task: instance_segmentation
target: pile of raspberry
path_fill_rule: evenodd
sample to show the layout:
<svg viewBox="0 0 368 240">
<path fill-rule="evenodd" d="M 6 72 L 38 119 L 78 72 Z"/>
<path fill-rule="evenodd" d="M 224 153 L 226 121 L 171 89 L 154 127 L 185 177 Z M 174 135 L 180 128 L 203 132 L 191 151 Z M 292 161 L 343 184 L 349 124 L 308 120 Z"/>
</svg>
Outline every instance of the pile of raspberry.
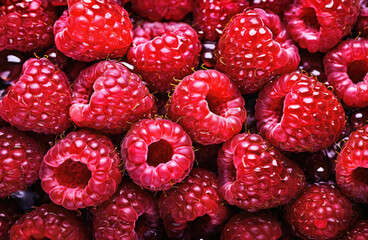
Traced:
<svg viewBox="0 0 368 240">
<path fill-rule="evenodd" d="M 368 240 L 368 0 L 45 0 L 0 0 L 0 240 L 115 240 L 193 239 L 224 240 Z"/>
</svg>

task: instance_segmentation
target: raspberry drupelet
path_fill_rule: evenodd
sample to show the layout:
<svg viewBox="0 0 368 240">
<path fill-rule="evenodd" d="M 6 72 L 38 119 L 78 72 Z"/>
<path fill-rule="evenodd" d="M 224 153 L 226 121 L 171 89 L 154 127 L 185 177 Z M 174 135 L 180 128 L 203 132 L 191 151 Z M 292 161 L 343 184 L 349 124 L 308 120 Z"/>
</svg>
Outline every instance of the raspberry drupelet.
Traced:
<svg viewBox="0 0 368 240">
<path fill-rule="evenodd" d="M 45 155 L 39 174 L 43 190 L 49 194 L 51 200 L 55 203 L 71 210 L 99 205 L 115 193 L 121 180 L 120 165 L 120 159 L 110 139 L 105 136 L 97 134 L 84 130 L 70 133 L 64 138 L 57 142 Z"/>
<path fill-rule="evenodd" d="M 33 131 L 38 133 L 51 134 L 57 134 L 69 128 L 71 124 L 68 112 L 71 103 L 70 86 L 66 75 L 46 58 L 37 59 L 33 57 L 24 63 L 21 76 L 8 88 L 5 96 L 0 101 L 0 115 L 4 120 L 8 122 L 13 126 L 22 131 Z"/>
<path fill-rule="evenodd" d="M 150 194 L 144 191 L 134 184 L 130 182 L 123 182 L 118 191 L 107 201 L 92 210 L 93 216 L 93 231 L 94 239 L 98 240 L 113 239 L 148 239 L 152 240 L 156 239 L 160 239 L 161 227 L 157 204 L 157 200 Z"/>
<path fill-rule="evenodd" d="M 355 24 L 355 29 L 358 34 L 363 37 L 368 37 L 368 0 L 360 0 L 360 13 L 358 19 Z"/>
<path fill-rule="evenodd" d="M 163 221 L 166 232 L 169 238 L 174 239 L 183 239 L 187 240 L 192 239 L 199 239 L 205 237 L 209 239 L 212 236 L 216 236 L 221 230 L 221 228 L 228 216 L 228 210 L 218 192 L 217 179 L 213 173 L 203 169 L 198 168 L 191 171 L 189 176 L 181 183 L 176 187 L 171 189 L 164 194 L 161 195 L 159 201 L 159 209 L 161 218 Z"/>
<path fill-rule="evenodd" d="M 284 9 L 290 5 L 292 2 L 293 4 L 293 0 L 249 0 L 250 4 L 252 7 L 256 7 L 264 9 L 268 9 L 272 11 L 280 16 L 284 15 L 283 14 Z"/>
<path fill-rule="evenodd" d="M 256 8 L 254 9 L 249 9 L 235 16 L 225 29 L 219 40 L 217 48 L 218 53 L 217 58 L 216 69 L 222 72 L 235 82 L 242 94 L 248 94 L 256 92 L 262 88 L 269 80 L 277 75 L 297 69 L 300 59 L 297 48 L 290 39 L 278 16 L 270 11 Z"/>
<path fill-rule="evenodd" d="M 348 231 L 342 240 L 364 240 L 368 239 L 368 220 L 360 220 L 355 224 L 353 228 Z"/>
<path fill-rule="evenodd" d="M 180 124 L 184 128 L 194 141 L 205 145 L 222 143 L 239 133 L 246 118 L 245 102 L 236 86 L 226 75 L 214 70 L 199 70 L 183 79 L 175 89 L 168 106 L 168 115 L 170 119 Z"/>
<path fill-rule="evenodd" d="M 102 61 L 91 66 L 83 70 L 73 84 L 72 91 L 72 104 L 70 108 L 70 116 L 73 122 L 80 127 L 89 127 L 103 132 L 109 134 L 116 134 L 127 131 L 132 124 L 143 118 L 148 118 L 154 115 L 155 105 L 154 99 L 145 85 L 143 85 L 142 81 L 136 74 L 132 73 L 125 67 L 121 64 L 114 62 L 106 61 Z"/>
<path fill-rule="evenodd" d="M 185 23 L 167 22 L 143 22 L 134 29 L 133 33 L 134 37 L 132 46 L 128 52 L 128 60 L 137 70 L 144 81 L 146 81 L 151 92 L 166 92 L 171 90 L 176 81 L 181 79 L 190 74 L 197 68 L 199 61 L 201 46 L 197 33 L 192 27 Z"/>
<path fill-rule="evenodd" d="M 328 147 L 338 140 L 345 127 L 345 114 L 342 106 L 334 95 L 327 88 L 323 83 L 319 82 L 314 78 L 298 72 L 294 72 L 283 75 L 267 84 L 261 91 L 257 100 L 255 107 L 255 116 L 257 120 L 257 126 L 261 135 L 269 140 L 271 144 L 285 151 L 303 152 L 306 151 L 315 152 L 323 148 Z"/>
<path fill-rule="evenodd" d="M 140 121 L 133 125 L 125 137 L 121 147 L 121 155 L 125 165 L 125 168 L 132 180 L 138 185 L 146 189 L 153 191 L 166 190 L 172 188 L 174 184 L 181 182 L 190 172 L 194 163 L 194 152 L 192 146 L 192 142 L 189 136 L 180 125 L 168 120 L 160 119 L 146 119 Z"/>
</svg>

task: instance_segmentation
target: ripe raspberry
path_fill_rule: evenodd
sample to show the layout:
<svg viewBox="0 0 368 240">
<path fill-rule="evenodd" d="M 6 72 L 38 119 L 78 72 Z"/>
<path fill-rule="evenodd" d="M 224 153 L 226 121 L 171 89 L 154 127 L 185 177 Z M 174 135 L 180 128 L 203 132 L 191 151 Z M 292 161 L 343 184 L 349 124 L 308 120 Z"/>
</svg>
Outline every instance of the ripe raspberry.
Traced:
<svg viewBox="0 0 368 240">
<path fill-rule="evenodd" d="M 357 21 L 355 24 L 355 29 L 361 37 L 368 37 L 368 0 L 361 0 L 360 3 L 360 13 Z"/>
<path fill-rule="evenodd" d="M 8 230 L 9 232 L 10 227 L 14 224 L 17 219 L 21 217 L 20 211 L 16 205 L 13 200 L 1 200 L 0 205 L 0 239 L 5 240 L 9 238 Z"/>
<path fill-rule="evenodd" d="M 160 21 L 163 19 L 167 20 L 178 21 L 183 19 L 187 13 L 191 12 L 193 8 L 194 0 L 158 0 L 154 1 L 140 0 L 132 0 L 132 9 L 141 16 L 148 19 L 152 21 Z"/>
<path fill-rule="evenodd" d="M 47 153 L 44 158 L 39 174 L 43 190 L 49 194 L 50 198 L 53 202 L 66 208 L 72 210 L 98 205 L 106 200 L 115 193 L 121 180 L 121 175 L 119 169 L 120 159 L 110 139 L 103 135 L 95 134 L 85 130 L 81 130 L 76 132 L 72 132 L 55 144 Z"/>
<path fill-rule="evenodd" d="M 109 200 L 92 210 L 93 216 L 93 221 L 94 239 L 98 240 L 113 239 L 159 239 L 160 229 L 160 222 L 156 199 L 132 183 L 124 182 L 120 188 Z"/>
<path fill-rule="evenodd" d="M 23 52 L 38 50 L 50 46 L 53 42 L 53 38 L 52 27 L 56 19 L 56 15 L 52 6 L 47 0 L 31 0 L 33 1 L 25 0 L 3 0 L 0 6 L 0 52 L 6 49 L 11 50 L 15 50 Z"/>
<path fill-rule="evenodd" d="M 126 170 L 134 182 L 138 185 L 151 191 L 166 190 L 172 188 L 174 184 L 182 181 L 189 173 L 193 167 L 194 159 L 194 152 L 192 148 L 192 142 L 188 134 L 183 130 L 181 126 L 168 120 L 158 119 L 147 119 L 140 121 L 133 125 L 125 137 L 121 147 L 121 155 L 124 162 Z"/>
<path fill-rule="evenodd" d="M 212 173 L 203 169 L 193 169 L 188 177 L 180 184 L 175 188 L 171 189 L 160 196 L 159 205 L 160 215 L 163 221 L 166 232 L 169 238 L 174 239 L 199 239 L 203 237 L 209 238 L 221 231 L 221 227 L 227 218 L 228 216 L 228 210 L 218 193 L 217 180 L 216 176 Z"/>
<path fill-rule="evenodd" d="M 362 220 L 357 223 L 356 223 L 354 227 L 348 231 L 346 235 L 343 239 L 344 240 L 364 240 L 368 239 L 368 220 Z"/>
<path fill-rule="evenodd" d="M 143 85 L 142 81 L 136 74 L 132 73 L 125 67 L 121 64 L 108 61 L 102 61 L 91 66 L 83 70 L 73 84 L 72 95 L 72 105 L 70 108 L 70 116 L 74 123 L 80 127 L 87 127 L 96 129 L 108 134 L 117 134 L 129 130 L 131 124 L 136 122 L 141 119 L 151 117 L 155 109 L 155 103 L 146 86 Z"/>
<path fill-rule="evenodd" d="M 196 2 L 193 11 L 193 27 L 198 31 L 204 31 L 204 39 L 212 41 L 216 41 L 222 33 L 224 28 L 235 15 L 243 11 L 249 4 L 247 0 L 196 0 Z"/>
<path fill-rule="evenodd" d="M 67 5 L 67 0 L 51 0 L 51 4 L 55 6 L 67 6 L 68 4 Z"/>
<path fill-rule="evenodd" d="M 250 9 L 234 17 L 225 29 L 218 43 L 218 52 L 216 68 L 227 75 L 231 80 L 235 81 L 242 94 L 246 94 L 253 93 L 259 90 L 272 78 L 276 75 L 292 71 L 297 68 L 300 60 L 297 48 L 289 38 L 278 16 L 270 11 L 265 11 L 256 7 L 255 9 Z"/>
<path fill-rule="evenodd" d="M 284 9 L 292 3 L 293 3 L 293 0 L 250 0 L 250 4 L 252 7 L 256 7 L 264 9 L 268 9 L 281 16 Z"/>
<path fill-rule="evenodd" d="M 136 68 L 142 79 L 148 83 L 149 89 L 153 92 L 157 91 L 162 92 L 170 91 L 175 80 L 181 79 L 192 72 L 198 66 L 201 47 L 197 33 L 188 24 L 171 22 L 167 23 L 153 22 L 144 22 L 143 24 L 135 28 L 133 33 L 134 37 L 133 44 L 128 53 L 128 61 Z"/>
<path fill-rule="evenodd" d="M 336 239 L 344 233 L 348 228 L 353 216 L 353 208 L 352 204 L 334 185 L 327 183 L 319 183 L 311 186 L 294 202 L 287 207 L 285 214 L 285 218 L 292 228 L 292 229 L 296 235 L 305 239 L 318 239 L 322 240 L 329 239 Z"/>
<path fill-rule="evenodd" d="M 368 106 L 368 62 L 367 58 L 368 46 L 368 40 L 363 38 L 359 39 L 350 39 L 342 42 L 334 49 L 327 53 L 324 59 L 325 72 L 327 77 L 327 81 L 333 88 L 338 98 L 342 99 L 347 106 L 352 107 L 363 107 Z"/>
<path fill-rule="evenodd" d="M 83 0 L 75 1 L 69 1 L 69 10 L 64 12 L 60 19 L 56 21 L 54 27 L 55 43 L 57 48 L 67 56 L 76 60 L 89 62 L 109 58 L 111 59 L 123 57 L 127 51 L 132 41 L 132 25 L 130 21 L 128 13 L 121 7 L 112 0 Z"/>
<path fill-rule="evenodd" d="M 327 89 L 325 85 L 319 82 L 315 78 L 296 72 L 283 75 L 266 85 L 261 91 L 255 107 L 255 114 L 257 121 L 257 125 L 261 135 L 269 140 L 272 145 L 276 146 L 285 151 L 290 151 L 301 152 L 306 151 L 315 152 L 331 145 L 338 140 L 345 126 L 345 116 L 343 107 L 337 100 L 335 96 Z"/>
<path fill-rule="evenodd" d="M 267 141 L 257 134 L 242 133 L 237 135 L 230 140 L 223 144 L 219 151 L 217 161 L 219 176 L 220 194 L 230 204 L 251 212 L 274 207 L 287 203 L 293 198 L 301 194 L 306 185 L 305 178 L 302 171 L 296 164 L 285 157 Z"/>
<path fill-rule="evenodd" d="M 28 186 L 32 185 L 38 178 L 38 174 L 44 155 L 44 149 L 35 140 L 20 132 L 10 127 L 0 128 L 0 198 L 8 197 L 12 193 L 24 189 Z"/>
<path fill-rule="evenodd" d="M 275 240 L 279 239 L 282 235 L 282 231 L 280 222 L 270 214 L 264 213 L 251 214 L 243 212 L 234 216 L 229 220 L 225 226 L 222 231 L 221 240 L 236 240 L 234 239 L 249 240 L 261 239 L 268 240 Z"/>
<path fill-rule="evenodd" d="M 245 102 L 240 92 L 235 85 L 226 75 L 214 70 L 200 70 L 184 78 L 175 89 L 168 107 L 168 116 L 174 121 L 180 124 L 192 138 L 196 142 L 206 145 L 213 144 L 217 144 L 226 141 L 241 131 L 242 125 L 246 119 L 246 111 L 244 107 Z"/>
<path fill-rule="evenodd" d="M 332 48 L 345 36 L 350 32 L 359 14 L 359 0 L 336 0 L 332 1 L 310 0 L 297 0 L 284 11 L 284 20 L 288 32 L 293 40 L 298 43 L 301 48 L 306 48 L 310 52 L 325 52 Z"/>
<path fill-rule="evenodd" d="M 24 214 L 10 229 L 10 240 L 46 239 L 61 240 L 67 239 L 84 240 L 89 239 L 89 233 L 83 221 L 75 213 L 53 204 L 44 204 L 29 213 Z"/>
</svg>

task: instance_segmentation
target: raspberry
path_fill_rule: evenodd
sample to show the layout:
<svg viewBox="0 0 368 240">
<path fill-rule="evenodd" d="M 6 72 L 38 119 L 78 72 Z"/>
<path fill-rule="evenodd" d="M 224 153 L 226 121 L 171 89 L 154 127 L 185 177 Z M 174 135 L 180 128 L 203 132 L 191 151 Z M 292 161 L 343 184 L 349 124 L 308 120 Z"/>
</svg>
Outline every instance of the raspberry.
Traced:
<svg viewBox="0 0 368 240">
<path fill-rule="evenodd" d="M 120 64 L 114 62 L 102 61 L 91 66 L 83 70 L 73 84 L 72 95 L 72 105 L 70 108 L 70 118 L 80 127 L 87 127 L 97 129 L 105 133 L 116 134 L 129 130 L 131 124 L 137 122 L 139 119 L 151 117 L 155 109 L 155 103 L 146 86 L 144 86 L 141 79 L 135 74 L 130 72 L 127 68 Z"/>
<path fill-rule="evenodd" d="M 340 153 L 337 158 L 336 169 L 336 181 L 338 185 L 342 192 L 351 198 L 358 202 L 368 203 L 368 184 L 367 177 L 368 159 L 366 155 L 368 150 L 368 125 L 366 125 L 351 134 L 348 140 L 344 145 Z"/>
<path fill-rule="evenodd" d="M 256 7 L 255 9 L 250 9 L 242 13 L 235 16 L 225 29 L 218 43 L 218 52 L 216 68 L 225 74 L 236 83 L 242 94 L 246 94 L 253 93 L 259 90 L 272 78 L 276 75 L 292 71 L 297 68 L 300 60 L 297 48 L 289 38 L 278 16 L 270 11 L 265 11 Z"/>
<path fill-rule="evenodd" d="M 24 189 L 28 186 L 32 185 L 38 178 L 38 174 L 44 155 L 44 150 L 38 142 L 24 134 L 10 127 L 0 128 L 0 198 L 8 197 L 12 193 Z"/>
<path fill-rule="evenodd" d="M 68 5 L 67 0 L 51 0 L 51 4 L 55 6 L 67 6 Z"/>
<path fill-rule="evenodd" d="M 267 141 L 257 134 L 242 133 L 237 135 L 230 140 L 223 144 L 218 153 L 217 166 L 218 164 L 220 192 L 222 197 L 230 204 L 251 212 L 274 207 L 288 202 L 293 198 L 301 194 L 304 189 L 306 184 L 304 175 L 302 171 L 296 164 L 285 157 Z"/>
<path fill-rule="evenodd" d="M 287 207 L 285 214 L 285 218 L 292 228 L 292 229 L 296 235 L 305 239 L 318 239 L 322 240 L 329 239 L 338 239 L 348 228 L 353 216 L 353 209 L 352 204 L 334 185 L 327 183 L 319 183 L 311 186 L 294 202 Z"/>
<path fill-rule="evenodd" d="M 241 131 L 242 125 L 246 119 L 245 101 L 242 97 L 240 92 L 235 85 L 226 75 L 214 70 L 200 70 L 184 78 L 175 89 L 168 108 L 168 116 L 174 121 L 182 125 L 194 141 L 204 145 L 217 144 L 226 141 Z"/>
<path fill-rule="evenodd" d="M 281 16 L 284 9 L 292 3 L 293 3 L 293 0 L 250 0 L 250 4 L 252 7 L 256 7 L 264 9 L 268 9 Z"/>
<path fill-rule="evenodd" d="M 355 29 L 359 34 L 360 36 L 364 37 L 368 37 L 368 0 L 361 0 L 360 3 L 360 13 L 357 21 L 355 25 Z"/>
<path fill-rule="evenodd" d="M 198 31 L 203 31 L 205 40 L 216 41 L 222 33 L 225 27 L 232 18 L 232 17 L 241 12 L 250 5 L 247 0 L 197 0 L 194 7 L 193 12 L 193 27 Z"/>
<path fill-rule="evenodd" d="M 194 159 L 194 152 L 192 148 L 192 142 L 188 134 L 183 130 L 181 126 L 168 120 L 160 119 L 146 119 L 140 121 L 133 125 L 125 137 L 121 147 L 121 152 L 122 158 L 125 164 L 125 168 L 129 175 L 136 184 L 151 191 L 166 190 L 172 188 L 174 184 L 182 181 L 189 173 L 193 167 Z"/>
<path fill-rule="evenodd" d="M 132 183 L 124 182 L 120 188 L 109 200 L 92 210 L 93 214 L 93 219 L 94 239 L 98 240 L 113 239 L 159 239 L 160 229 L 160 222 L 156 199 L 152 196 L 142 190 Z"/>
<path fill-rule="evenodd" d="M 38 50 L 50 46 L 53 42 L 53 38 L 52 27 L 56 18 L 54 10 L 47 0 L 3 0 L 0 6 L 0 51 L 6 50 L 15 50 L 23 52 Z"/>
<path fill-rule="evenodd" d="M 1 200 L 0 205 L 0 239 L 5 240 L 7 240 L 9 236 L 8 232 L 10 228 L 15 222 L 17 219 L 21 217 L 20 212 L 14 201 L 10 200 Z"/>
<path fill-rule="evenodd" d="M 55 44 L 57 48 L 67 56 L 76 60 L 89 62 L 109 58 L 111 59 L 123 57 L 127 51 L 132 41 L 132 26 L 127 12 L 112 0 L 81 0 L 77 1 L 69 1 L 69 10 L 64 12 L 60 19 L 56 21 L 54 26 Z"/>
<path fill-rule="evenodd" d="M 13 51 L 5 51 L 7 50 L 0 52 L 0 80 L 5 81 L 9 83 L 17 79 L 21 73 L 22 69 L 22 67 L 25 61 L 25 57 L 21 53 Z"/>
<path fill-rule="evenodd" d="M 282 235 L 281 225 L 279 221 L 270 214 L 264 213 L 251 214 L 244 212 L 234 216 L 229 220 L 225 226 L 222 231 L 221 240 L 229 240 L 234 239 L 249 240 L 260 239 L 275 240 L 279 239 Z"/>
<path fill-rule="evenodd" d="M 356 223 L 354 227 L 348 231 L 346 235 L 343 239 L 344 240 L 364 240 L 368 239 L 368 220 L 362 220 L 357 223 Z"/>
<path fill-rule="evenodd" d="M 368 45 L 368 40 L 363 38 L 355 40 L 351 39 L 342 42 L 334 49 L 327 53 L 324 59 L 325 72 L 327 77 L 327 81 L 333 88 L 338 98 L 342 99 L 347 106 L 352 107 L 363 107 L 368 106 L 368 63 L 367 59 Z"/>
<path fill-rule="evenodd" d="M 298 43 L 301 48 L 306 48 L 310 52 L 325 52 L 332 48 L 345 36 L 350 32 L 359 14 L 359 0 L 336 0 L 329 2 L 330 1 L 312 0 L 297 0 L 284 11 L 284 20 L 288 32 L 293 40 Z"/>
<path fill-rule="evenodd" d="M 43 190 L 49 194 L 50 198 L 53 202 L 66 208 L 72 210 L 98 205 L 106 200 L 115 193 L 121 180 L 121 175 L 119 169 L 120 159 L 110 139 L 102 135 L 92 133 L 85 130 L 81 130 L 76 132 L 72 132 L 55 144 L 47 153 L 44 158 L 39 174 Z"/>
<path fill-rule="evenodd" d="M 132 0 L 132 9 L 141 16 L 148 19 L 152 21 L 161 21 L 162 19 L 176 21 L 182 20 L 186 14 L 192 11 L 193 7 L 194 0 L 158 0 L 154 1 L 140 0 Z"/>
<path fill-rule="evenodd" d="M 175 80 L 181 79 L 192 72 L 198 66 L 201 47 L 197 33 L 188 24 L 171 22 L 167 23 L 153 22 L 154 23 L 146 22 L 134 29 L 133 36 L 134 34 L 133 44 L 128 53 L 128 61 L 137 68 L 138 73 L 142 76 L 142 79 L 148 83 L 149 89 L 153 92 L 157 91 L 162 92 L 170 91 Z"/>
<path fill-rule="evenodd" d="M 24 240 L 35 239 L 47 239 L 60 240 L 69 239 L 82 240 L 89 239 L 89 233 L 83 221 L 72 212 L 53 204 L 44 204 L 29 213 L 24 214 L 10 229 L 10 239 Z"/>
<path fill-rule="evenodd" d="M 212 236 L 220 232 L 222 225 L 228 217 L 228 210 L 223 201 L 219 195 L 217 185 L 217 177 L 212 173 L 203 169 L 193 169 L 188 177 L 180 184 L 175 188 L 171 189 L 160 196 L 159 205 L 160 215 L 163 221 L 166 232 L 169 238 L 174 239 L 199 239 L 205 237 L 209 239 Z"/>
<path fill-rule="evenodd" d="M 285 151 L 290 151 L 301 152 L 306 151 L 315 152 L 331 145 L 338 140 L 345 126 L 345 116 L 343 107 L 337 100 L 335 96 L 321 83 L 314 78 L 297 72 L 283 75 L 266 85 L 261 91 L 255 107 L 255 116 L 257 120 L 257 125 L 261 135 L 269 140 L 272 145 L 276 146 Z"/>
</svg>

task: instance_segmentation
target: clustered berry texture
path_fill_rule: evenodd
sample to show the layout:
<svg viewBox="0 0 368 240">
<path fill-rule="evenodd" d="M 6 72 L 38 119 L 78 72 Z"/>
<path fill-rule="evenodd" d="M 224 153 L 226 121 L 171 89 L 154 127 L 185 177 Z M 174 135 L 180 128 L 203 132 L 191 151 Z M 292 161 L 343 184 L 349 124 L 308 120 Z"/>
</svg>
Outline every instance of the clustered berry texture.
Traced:
<svg viewBox="0 0 368 240">
<path fill-rule="evenodd" d="M 246 111 L 244 107 L 245 102 L 236 86 L 226 75 L 214 70 L 199 70 L 183 79 L 175 89 L 168 106 L 168 114 L 169 118 L 183 126 L 183 127 L 193 140 L 201 144 L 207 145 L 212 144 L 218 144 L 226 141 L 241 131 L 242 125 L 246 119 Z"/>
<path fill-rule="evenodd" d="M 297 47 L 292 42 L 289 37 L 278 16 L 274 13 L 269 11 L 256 8 L 247 10 L 242 13 L 235 16 L 232 21 L 228 24 L 220 38 L 217 48 L 217 58 L 216 69 L 227 75 L 232 80 L 236 83 L 240 91 L 244 94 L 254 93 L 259 90 L 272 78 L 276 75 L 289 72 L 297 68 L 300 60 Z"/>
<path fill-rule="evenodd" d="M 4 120 L 8 122 L 13 126 L 22 131 L 33 131 L 38 133 L 51 134 L 57 134 L 69 128 L 71 124 L 69 116 L 69 108 L 71 103 L 70 86 L 66 75 L 46 58 L 37 59 L 32 57 L 24 63 L 21 76 L 15 81 L 13 85 L 8 88 L 5 96 L 0 101 L 0 115 Z"/>
<path fill-rule="evenodd" d="M 193 169 L 187 178 L 175 188 L 171 189 L 164 194 L 161 195 L 159 201 L 159 207 L 160 215 L 163 220 L 164 227 L 169 238 L 174 239 L 191 239 L 196 238 L 216 236 L 219 232 L 221 228 L 228 216 L 228 210 L 218 192 L 217 178 L 213 173 L 203 169 Z"/>
<path fill-rule="evenodd" d="M 51 203 L 42 205 L 29 213 L 22 216 L 10 229 L 10 240 L 19 240 L 42 239 L 65 240 L 63 239 L 82 240 L 89 239 L 89 232 L 82 219 L 72 212 Z"/>
<path fill-rule="evenodd" d="M 180 125 L 168 120 L 160 119 L 146 119 L 138 122 L 132 126 L 130 130 L 126 135 L 121 146 L 121 154 L 126 170 L 133 181 L 138 185 L 146 189 L 153 191 L 166 190 L 172 188 L 174 184 L 182 181 L 189 173 L 192 170 L 194 162 L 194 152 L 192 146 L 192 142 L 189 136 Z"/>
<path fill-rule="evenodd" d="M 306 151 L 315 152 L 325 147 L 331 146 L 334 142 L 338 140 L 345 126 L 345 116 L 344 109 L 332 92 L 327 89 L 325 85 L 314 78 L 298 72 L 286 74 L 269 83 L 261 90 L 255 106 L 255 116 L 257 120 L 257 126 L 261 135 L 270 141 L 272 145 L 276 146 L 285 151 L 289 151 L 302 152 Z"/>
<path fill-rule="evenodd" d="M 359 0 L 336 0 L 332 1 L 310 0 L 297 0 L 284 11 L 284 21 L 288 32 L 293 40 L 298 43 L 299 47 L 308 49 L 309 52 L 325 52 L 334 47 L 345 36 L 349 34 L 359 14 Z"/>
<path fill-rule="evenodd" d="M 98 240 L 115 239 L 159 239 L 161 227 L 157 204 L 157 200 L 149 193 L 145 192 L 136 185 L 130 182 L 123 182 L 118 191 L 107 201 L 92 210 L 93 214 L 93 219 L 94 239 Z"/>
<path fill-rule="evenodd" d="M 252 212 L 274 207 L 288 202 L 302 193 L 306 185 L 305 178 L 302 171 L 296 164 L 285 157 L 267 141 L 257 134 L 244 133 L 237 135 L 230 140 L 223 144 L 218 153 L 217 163 L 218 167 L 220 192 L 222 197 L 230 204 L 246 210 Z"/>
<path fill-rule="evenodd" d="M 360 221 L 356 223 L 354 227 L 348 231 L 346 235 L 343 239 L 344 240 L 363 240 L 368 239 L 368 220 L 360 220 Z"/>
<path fill-rule="evenodd" d="M 192 72 L 197 68 L 199 61 L 199 54 L 201 50 L 201 45 L 196 32 L 192 27 L 185 23 L 167 22 L 144 22 L 136 27 L 133 32 L 134 37 L 132 46 L 129 51 L 127 56 L 128 60 L 137 70 L 137 71 L 147 83 L 151 92 L 166 92 L 172 89 L 177 80 L 180 80 Z"/>
<path fill-rule="evenodd" d="M 25 134 L 16 130 L 16 129 L 9 127 L 0 128 L 0 198 L 4 198 L 9 197 L 10 194 L 20 190 L 23 190 L 34 183 L 38 178 L 39 171 L 44 155 L 44 149 L 37 141 L 29 137 Z"/>
<path fill-rule="evenodd" d="M 54 10 L 48 0 L 35 0 L 31 1 L 27 0 L 2 0 L 0 7 L 0 51 L 7 50 L 15 50 L 23 52 L 39 50 L 52 45 L 53 41 L 53 34 L 52 30 L 56 17 Z"/>
<path fill-rule="evenodd" d="M 40 171 L 40 176 L 42 187 L 45 192 L 49 194 L 51 200 L 55 203 L 71 210 L 99 205 L 115 193 L 121 180 L 120 165 L 120 159 L 111 141 L 108 137 L 90 132 L 85 130 L 78 130 L 80 131 L 70 133 L 64 138 L 57 142 L 45 155 Z"/>
<path fill-rule="evenodd" d="M 368 37 L 368 0 L 360 0 L 360 12 L 359 16 L 355 25 L 355 29 L 359 34 L 360 36 L 364 37 Z"/>
<path fill-rule="evenodd" d="M 123 57 L 127 51 L 132 41 L 132 25 L 130 21 L 129 16 L 125 9 L 121 7 L 113 0 L 73 0 L 68 3 L 69 7 L 60 18 L 56 21 L 54 26 L 55 44 L 58 49 L 67 56 L 76 60 L 87 62 L 109 58 L 112 59 Z"/>
<path fill-rule="evenodd" d="M 153 97 L 145 85 L 143 85 L 142 80 L 136 74 L 132 73 L 125 67 L 121 64 L 109 61 L 101 61 L 83 70 L 78 77 L 73 83 L 72 94 L 72 104 L 70 108 L 70 116 L 74 123 L 80 127 L 89 127 L 110 134 L 116 134 L 127 131 L 132 124 L 143 118 L 148 118 L 152 116 L 155 110 L 155 103 Z"/>
<path fill-rule="evenodd" d="M 288 7 L 291 3 L 295 2 L 292 0 L 247 0 L 250 2 L 250 6 L 259 8 L 271 10 L 272 11 L 280 16 L 284 15 L 282 13 L 286 7 Z"/>
</svg>

